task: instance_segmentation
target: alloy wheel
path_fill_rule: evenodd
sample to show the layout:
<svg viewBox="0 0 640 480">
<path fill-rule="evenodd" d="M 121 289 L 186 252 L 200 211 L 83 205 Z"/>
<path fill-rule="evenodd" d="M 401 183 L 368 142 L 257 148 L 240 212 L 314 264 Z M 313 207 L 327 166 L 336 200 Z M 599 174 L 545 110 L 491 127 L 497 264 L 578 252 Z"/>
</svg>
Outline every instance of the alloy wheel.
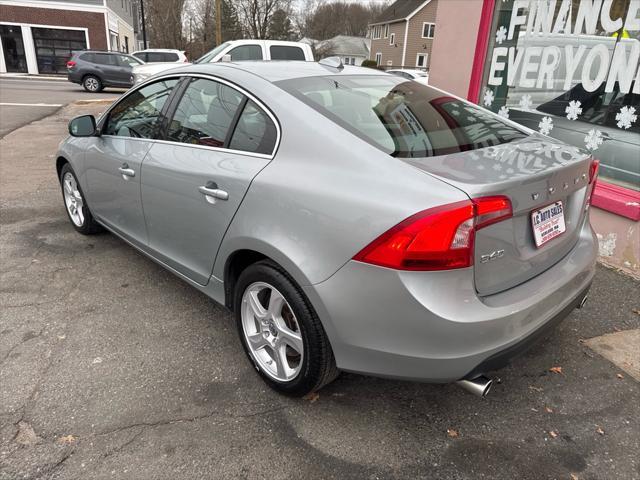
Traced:
<svg viewBox="0 0 640 480">
<path fill-rule="evenodd" d="M 99 87 L 99 85 L 98 81 L 94 78 L 87 78 L 84 83 L 87 89 L 93 92 L 93 91 L 97 91 Z"/>
<path fill-rule="evenodd" d="M 76 180 L 72 173 L 66 172 L 63 178 L 63 191 L 66 208 L 73 223 L 78 227 L 82 227 L 85 220 L 83 209 L 84 204 L 82 196 L 78 188 Z"/>
<path fill-rule="evenodd" d="M 282 294 L 275 287 L 264 282 L 255 282 L 247 287 L 242 297 L 241 310 L 241 317 L 244 336 L 252 357 L 260 369 L 270 377 L 279 382 L 287 382 L 293 380 L 300 372 L 304 357 L 304 346 L 299 324 L 289 304 Z"/>
</svg>

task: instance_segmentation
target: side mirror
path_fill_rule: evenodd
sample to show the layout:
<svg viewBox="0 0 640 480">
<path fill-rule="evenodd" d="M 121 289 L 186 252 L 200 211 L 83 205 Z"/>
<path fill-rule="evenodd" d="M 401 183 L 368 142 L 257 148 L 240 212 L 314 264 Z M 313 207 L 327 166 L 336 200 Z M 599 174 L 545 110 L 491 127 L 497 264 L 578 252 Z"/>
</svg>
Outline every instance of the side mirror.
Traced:
<svg viewBox="0 0 640 480">
<path fill-rule="evenodd" d="M 96 132 L 96 123 L 95 119 L 93 115 L 85 115 L 74 118 L 70 121 L 68 126 L 68 130 L 70 135 L 76 137 L 88 137 L 93 136 Z"/>
<path fill-rule="evenodd" d="M 232 56 L 230 54 L 226 54 L 222 56 L 220 60 L 222 62 L 231 62 L 232 60 Z"/>
</svg>

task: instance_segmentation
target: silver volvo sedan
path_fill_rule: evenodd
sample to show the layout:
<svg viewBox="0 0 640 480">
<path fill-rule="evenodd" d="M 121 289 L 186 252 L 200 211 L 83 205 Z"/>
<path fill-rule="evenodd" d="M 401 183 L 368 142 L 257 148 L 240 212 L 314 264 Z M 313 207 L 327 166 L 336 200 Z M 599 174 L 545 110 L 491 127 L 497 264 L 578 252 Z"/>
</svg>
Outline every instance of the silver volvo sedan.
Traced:
<svg viewBox="0 0 640 480">
<path fill-rule="evenodd" d="M 126 93 L 97 120 L 85 115 L 69 122 L 70 137 L 61 144 L 56 164 L 68 216 L 77 232 L 90 235 L 106 228 L 235 313 L 240 339 L 251 362 L 269 386 L 291 395 L 306 395 L 333 380 L 341 370 L 379 376 L 431 382 L 455 382 L 483 396 L 492 382 L 485 375 L 507 363 L 585 301 L 594 274 L 597 242 L 587 216 L 599 162 L 576 148 L 534 132 L 433 87 L 369 69 L 331 64 L 300 62 L 245 62 L 193 65 L 154 77 Z"/>
</svg>

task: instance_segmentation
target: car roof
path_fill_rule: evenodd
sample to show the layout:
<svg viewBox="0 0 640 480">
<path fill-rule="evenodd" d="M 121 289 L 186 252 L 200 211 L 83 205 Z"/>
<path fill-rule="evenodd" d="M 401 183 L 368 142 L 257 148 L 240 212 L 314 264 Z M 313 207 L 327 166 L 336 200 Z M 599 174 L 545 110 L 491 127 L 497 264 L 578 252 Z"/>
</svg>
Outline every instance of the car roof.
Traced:
<svg viewBox="0 0 640 480">
<path fill-rule="evenodd" d="M 132 53 L 152 52 L 166 52 L 176 53 L 180 53 L 184 52 L 182 50 L 174 49 L 146 49 L 142 50 L 138 50 Z"/>
<path fill-rule="evenodd" d="M 345 66 L 339 70 L 335 68 L 326 66 L 316 62 L 304 61 L 244 61 L 240 62 L 222 62 L 195 64 L 171 70 L 175 73 L 208 73 L 213 74 L 220 73 L 220 68 L 232 68 L 245 71 L 261 77 L 270 82 L 306 77 L 326 76 L 337 75 L 386 75 L 386 73 L 379 70 L 369 68 L 352 66 Z"/>
</svg>

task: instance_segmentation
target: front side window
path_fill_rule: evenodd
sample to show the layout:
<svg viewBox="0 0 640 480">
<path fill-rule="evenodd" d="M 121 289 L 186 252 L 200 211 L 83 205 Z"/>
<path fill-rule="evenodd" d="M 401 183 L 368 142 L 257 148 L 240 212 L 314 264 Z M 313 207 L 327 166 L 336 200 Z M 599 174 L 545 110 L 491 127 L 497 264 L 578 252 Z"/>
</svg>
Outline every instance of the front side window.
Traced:
<svg viewBox="0 0 640 480">
<path fill-rule="evenodd" d="M 280 46 L 274 45 L 270 47 L 270 54 L 271 60 L 298 60 L 302 61 L 306 60 L 305 55 L 302 49 L 298 47 L 286 46 Z"/>
<path fill-rule="evenodd" d="M 501 118 L 465 101 L 446 96 L 431 87 L 390 75 L 378 76 L 310 77 L 281 81 L 276 84 L 342 127 L 389 154 L 398 157 L 428 157 L 478 149 L 498 145 L 527 137 L 526 133 L 507 124 Z"/>
<path fill-rule="evenodd" d="M 229 53 L 232 61 L 242 61 L 259 60 L 263 60 L 262 52 L 262 48 L 258 45 L 242 45 L 232 49 Z"/>
<path fill-rule="evenodd" d="M 178 104 L 167 131 L 167 140 L 183 143 L 213 147 L 223 147 L 236 113 L 244 98 L 242 94 L 227 85 L 210 80 L 202 79 L 193 79 L 186 89 Z"/>
<path fill-rule="evenodd" d="M 170 79 L 151 84 L 137 90 L 128 95 L 110 111 L 109 116 L 102 132 L 105 135 L 109 135 L 151 139 L 155 137 L 157 127 L 160 121 L 162 109 L 172 90 L 177 85 L 178 79 Z"/>
<path fill-rule="evenodd" d="M 147 57 L 147 53 L 145 52 L 139 52 L 132 54 L 132 55 L 144 62 L 148 62 Z"/>
<path fill-rule="evenodd" d="M 229 146 L 230 149 L 270 155 L 274 151 L 277 135 L 277 130 L 271 118 L 250 99 L 246 104 L 235 128 Z"/>
</svg>

